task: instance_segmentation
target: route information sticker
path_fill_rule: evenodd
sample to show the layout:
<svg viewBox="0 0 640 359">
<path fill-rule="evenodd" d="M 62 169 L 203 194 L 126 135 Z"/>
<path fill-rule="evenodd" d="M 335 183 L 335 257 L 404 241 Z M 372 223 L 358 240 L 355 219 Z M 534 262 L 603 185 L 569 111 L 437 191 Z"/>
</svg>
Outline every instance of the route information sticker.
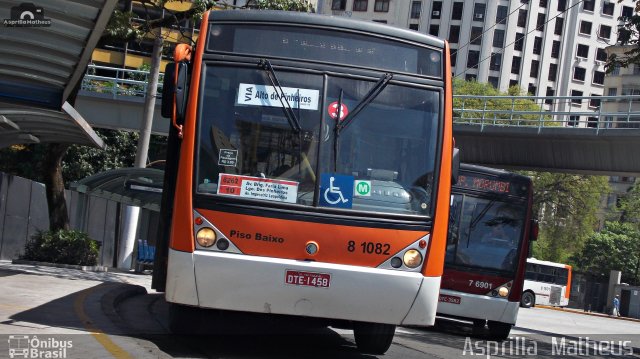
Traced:
<svg viewBox="0 0 640 359">
<path fill-rule="evenodd" d="M 218 195 L 232 196 L 293 203 L 297 203 L 298 182 L 237 175 L 227 174 L 220 173 L 219 178 L 219 184 Z"/>
<path fill-rule="evenodd" d="M 279 91 L 272 86 L 240 83 L 238 92 L 237 105 L 244 105 L 276 107 L 283 107 L 279 97 Z M 319 101 L 319 90 L 282 87 L 286 98 L 292 109 L 313 110 L 317 110 Z"/>
</svg>

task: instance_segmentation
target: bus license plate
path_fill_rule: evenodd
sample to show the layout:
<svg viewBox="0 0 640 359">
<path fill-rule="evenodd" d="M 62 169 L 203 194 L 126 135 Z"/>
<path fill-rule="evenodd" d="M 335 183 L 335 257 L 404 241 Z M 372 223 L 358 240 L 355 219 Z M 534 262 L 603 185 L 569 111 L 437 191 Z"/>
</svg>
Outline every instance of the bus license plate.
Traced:
<svg viewBox="0 0 640 359">
<path fill-rule="evenodd" d="M 461 304 L 461 297 L 446 295 L 440 295 L 439 298 L 439 302 L 449 303 L 454 304 Z"/>
<path fill-rule="evenodd" d="M 328 288 L 330 284 L 331 275 L 326 273 L 305 272 L 301 271 L 290 270 L 286 270 L 285 279 L 286 284 L 302 286 L 308 286 L 315 287 Z"/>
</svg>

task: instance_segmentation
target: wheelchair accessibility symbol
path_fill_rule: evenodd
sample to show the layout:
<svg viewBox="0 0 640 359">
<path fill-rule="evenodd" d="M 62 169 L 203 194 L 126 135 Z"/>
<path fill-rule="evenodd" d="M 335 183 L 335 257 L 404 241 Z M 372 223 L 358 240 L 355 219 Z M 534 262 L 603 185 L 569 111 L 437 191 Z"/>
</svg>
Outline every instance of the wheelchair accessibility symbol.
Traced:
<svg viewBox="0 0 640 359">
<path fill-rule="evenodd" d="M 350 176 L 331 174 L 322 174 L 321 179 L 321 189 L 320 204 L 324 206 L 343 208 L 351 208 L 352 206 L 354 181 L 354 177 Z"/>
</svg>

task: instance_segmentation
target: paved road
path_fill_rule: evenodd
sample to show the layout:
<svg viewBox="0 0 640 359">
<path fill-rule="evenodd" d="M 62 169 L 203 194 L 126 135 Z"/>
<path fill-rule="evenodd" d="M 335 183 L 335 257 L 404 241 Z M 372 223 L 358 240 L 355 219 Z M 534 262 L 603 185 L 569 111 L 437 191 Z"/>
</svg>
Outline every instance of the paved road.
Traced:
<svg viewBox="0 0 640 359">
<path fill-rule="evenodd" d="M 0 261 L 0 359 L 8 354 L 9 335 L 24 335 L 73 341 L 73 347 L 66 352 L 68 358 L 272 358 L 374 358 L 356 351 L 352 331 L 338 328 L 306 328 L 293 323 L 275 321 L 270 317 L 216 315 L 199 317 L 199 320 L 225 334 L 221 335 L 179 336 L 168 334 L 167 325 L 168 306 L 161 294 L 154 293 L 149 289 L 150 276 L 125 273 L 92 273 L 43 267 L 17 266 Z M 537 356 L 542 357 L 640 357 L 640 323 L 605 317 L 598 317 L 538 308 L 521 310 L 517 325 L 510 340 L 500 343 L 471 335 L 470 328 L 447 321 L 440 321 L 439 329 L 409 328 L 398 328 L 394 342 L 384 358 L 451 358 L 463 356 L 504 357 L 516 358 Z M 130 288 L 138 288 L 140 292 L 121 301 L 115 300 L 119 293 L 130 292 Z M 600 351 L 587 351 L 584 341 L 588 335 L 591 345 L 600 345 Z M 109 308 L 108 303 L 118 304 Z"/>
</svg>

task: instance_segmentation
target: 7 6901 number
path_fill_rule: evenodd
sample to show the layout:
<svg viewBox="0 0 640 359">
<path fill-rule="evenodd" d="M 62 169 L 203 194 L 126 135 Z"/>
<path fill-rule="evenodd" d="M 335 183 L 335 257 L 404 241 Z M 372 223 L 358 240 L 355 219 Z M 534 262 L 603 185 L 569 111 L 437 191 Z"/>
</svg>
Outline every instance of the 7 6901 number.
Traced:
<svg viewBox="0 0 640 359">
<path fill-rule="evenodd" d="M 390 255 L 389 251 L 390 249 L 390 244 L 385 243 L 369 242 L 360 242 L 358 249 L 355 241 L 349 241 L 348 243 L 347 250 L 350 252 L 355 252 L 356 250 L 360 251 L 365 254 L 379 254 Z"/>
</svg>

